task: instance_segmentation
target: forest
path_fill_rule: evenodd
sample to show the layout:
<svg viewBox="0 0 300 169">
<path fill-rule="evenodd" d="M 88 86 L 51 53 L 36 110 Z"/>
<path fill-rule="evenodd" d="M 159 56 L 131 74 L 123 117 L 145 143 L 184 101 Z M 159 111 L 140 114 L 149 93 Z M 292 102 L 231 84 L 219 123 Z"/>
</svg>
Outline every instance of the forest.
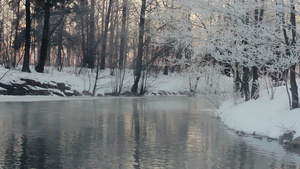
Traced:
<svg viewBox="0 0 300 169">
<path fill-rule="evenodd" d="M 169 72 L 188 72 L 198 74 L 190 80 L 191 92 L 195 91 L 203 67 L 221 67 L 220 72 L 233 78 L 235 98 L 242 98 L 246 101 L 259 98 L 260 88 L 260 78 L 265 75 L 272 79 L 269 87 L 271 99 L 277 86 L 285 85 L 290 98 L 289 105 L 291 110 L 299 107 L 298 89 L 296 79 L 299 71 L 297 67 L 299 62 L 299 29 L 297 25 L 299 21 L 299 2 L 295 0 L 139 0 L 135 1 L 131 0 L 0 0 L 0 64 L 9 70 L 22 65 L 22 72 L 31 72 L 30 67 L 33 66 L 36 72 L 43 73 L 45 66 L 53 66 L 58 72 L 67 67 L 76 67 L 77 73 L 81 73 L 82 69 L 89 69 L 96 73 L 96 80 L 103 69 L 109 69 L 111 75 L 117 76 L 119 80 L 119 87 L 114 91 L 120 95 L 126 69 L 134 70 L 134 82 L 131 88 L 131 92 L 143 95 L 146 91 L 144 84 L 146 74 L 163 72 L 167 76 Z"/>
</svg>

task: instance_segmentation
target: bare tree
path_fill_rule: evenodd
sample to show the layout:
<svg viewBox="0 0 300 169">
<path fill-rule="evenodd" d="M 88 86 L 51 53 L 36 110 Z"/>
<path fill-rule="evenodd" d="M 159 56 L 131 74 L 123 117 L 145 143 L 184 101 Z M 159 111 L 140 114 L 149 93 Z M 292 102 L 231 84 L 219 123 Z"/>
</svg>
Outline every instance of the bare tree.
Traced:
<svg viewBox="0 0 300 169">
<path fill-rule="evenodd" d="M 57 56 L 55 65 L 58 71 L 61 71 L 63 67 L 62 55 L 63 49 L 63 38 L 64 26 L 64 22 L 61 22 L 58 27 L 57 34 L 58 34 L 57 37 L 58 35 L 57 39 L 58 37 L 57 42 Z"/>
<path fill-rule="evenodd" d="M 26 21 L 25 38 L 25 53 L 23 63 L 22 72 L 29 72 L 29 73 L 31 72 L 29 67 L 30 55 L 30 49 L 31 37 L 30 35 L 31 29 L 30 6 L 30 0 L 26 0 L 26 5 L 25 3 L 26 9 Z"/>
<path fill-rule="evenodd" d="M 105 69 L 106 54 L 107 42 L 108 28 L 110 20 L 110 15 L 113 1 L 111 0 L 109 0 L 108 8 L 105 19 L 104 31 L 103 33 L 101 47 L 100 69 L 102 70 Z"/>
<path fill-rule="evenodd" d="M 0 17 L 1 17 L 0 22 L 0 55 L 4 56 L 3 55 L 2 51 L 3 52 L 2 48 L 3 46 L 3 34 L 4 30 L 3 26 L 4 22 L 3 24 L 3 20 L 2 16 L 1 16 Z M 3 10 L 1 6 L 0 9 L 2 12 L 0 12 L 0 15 L 3 15 L 2 14 Z M 0 63 L 3 63 L 3 58 L 2 56 Z M 0 0 L 0 5 L 2 5 L 2 0 Z"/>
<path fill-rule="evenodd" d="M 80 40 L 81 38 L 80 43 L 81 47 L 82 61 L 81 66 L 84 67 L 88 64 L 89 64 L 88 54 L 87 41 L 87 32 L 88 26 L 89 25 L 85 24 L 85 20 L 86 21 L 88 17 L 86 12 L 82 10 L 87 7 L 85 6 L 87 5 L 85 1 L 80 1 L 80 3 L 79 12 L 78 10 L 80 21 L 79 19 L 80 27 L 80 36 L 81 34 Z"/>
<path fill-rule="evenodd" d="M 127 0 L 123 0 L 122 9 L 122 26 L 121 31 L 120 44 L 119 61 L 119 69 L 123 69 L 124 63 L 125 50 L 126 34 L 127 34 L 126 31 L 126 26 L 127 18 L 126 20 L 127 16 L 126 17 L 127 13 Z"/>
<path fill-rule="evenodd" d="M 90 29 L 89 33 L 88 50 L 88 54 L 87 58 L 88 68 L 92 68 L 93 69 L 95 67 L 94 62 L 95 64 L 94 57 L 96 48 L 95 37 L 95 0 L 91 0 L 91 8 L 89 22 Z"/>
<path fill-rule="evenodd" d="M 142 0 L 141 10 L 140 17 L 139 28 L 138 45 L 138 50 L 135 67 L 134 78 L 134 83 L 131 89 L 131 92 L 136 93 L 138 92 L 138 85 L 141 77 L 142 69 L 143 52 L 144 42 L 145 24 L 145 18 L 146 4 L 146 0 Z"/>
<path fill-rule="evenodd" d="M 16 65 L 17 57 L 17 53 L 19 50 L 21 46 L 21 40 L 19 38 L 19 33 L 20 17 L 21 17 L 20 12 L 20 0 L 17 0 L 16 5 L 17 5 L 16 9 L 17 8 L 16 16 L 15 25 L 15 31 L 14 44 L 13 46 L 14 50 L 14 54 L 12 60 L 12 67 L 15 67 Z"/>
<path fill-rule="evenodd" d="M 253 79 L 252 81 L 251 98 L 254 99 L 258 99 L 259 95 L 259 84 L 258 80 L 259 76 L 258 71 L 259 71 L 257 66 L 252 66 Z M 261 23 L 263 19 L 264 11 L 263 7 L 260 9 L 255 9 L 254 13 L 255 17 L 254 15 L 255 21 L 255 28 L 257 29 L 259 28 Z M 264 2 L 264 0 L 261 1 Z M 257 0 L 256 1 L 257 3 Z"/>
<path fill-rule="evenodd" d="M 44 21 L 43 28 L 42 41 L 39 58 L 38 64 L 35 68 L 36 71 L 40 73 L 42 73 L 44 72 L 44 68 L 46 60 L 48 53 L 49 38 L 50 38 L 49 34 L 50 24 L 50 11 L 52 7 L 51 0 L 45 0 L 47 1 L 43 4 L 44 12 Z"/>
</svg>

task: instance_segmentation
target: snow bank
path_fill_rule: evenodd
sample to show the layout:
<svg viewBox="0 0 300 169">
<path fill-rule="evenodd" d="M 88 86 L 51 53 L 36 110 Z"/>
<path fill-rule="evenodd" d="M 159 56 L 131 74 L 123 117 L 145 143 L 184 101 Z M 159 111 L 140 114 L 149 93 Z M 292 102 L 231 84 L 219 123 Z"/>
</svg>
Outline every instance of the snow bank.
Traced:
<svg viewBox="0 0 300 169">
<path fill-rule="evenodd" d="M 95 81 L 95 71 L 91 72 L 91 70 L 83 68 L 83 69 L 72 67 L 65 67 L 62 72 L 57 71 L 54 67 L 45 67 L 45 73 L 37 73 L 32 66 L 31 69 L 32 73 L 26 73 L 22 72 L 20 67 L 10 70 L 0 67 L 0 77 L 2 77 L 0 81 L 1 83 L 6 84 L 14 83 L 21 84 L 25 82 L 20 79 L 30 79 L 46 84 L 63 83 L 67 86 L 71 88 L 71 90 L 75 90 L 81 93 L 84 91 L 92 92 L 94 87 Z M 147 79 L 147 91 L 146 95 L 152 95 L 169 94 L 176 95 L 190 91 L 190 84 L 189 73 L 170 73 L 166 76 L 161 73 L 157 74 L 152 73 Z M 232 79 L 228 77 L 222 75 L 214 69 L 209 72 L 212 76 L 209 78 L 197 72 L 197 76 L 200 76 L 197 87 L 197 91 L 201 94 L 201 90 L 206 91 L 213 86 L 219 90 L 224 91 L 232 90 L 232 85 L 227 82 L 232 83 Z M 113 89 L 117 82 L 116 76 L 112 76 L 109 69 L 105 69 L 99 73 L 99 77 L 97 87 L 96 95 L 103 95 L 106 93 L 112 93 Z M 134 81 L 133 70 L 126 69 L 126 72 L 122 92 L 130 91 Z M 194 80 L 197 78 L 193 76 Z"/>
<path fill-rule="evenodd" d="M 277 138 L 281 135 L 288 130 L 292 130 L 296 131 L 295 137 L 300 136 L 300 109 L 290 110 L 289 107 L 288 95 L 287 94 L 285 86 L 277 88 L 274 99 L 270 100 L 268 95 L 266 91 L 261 92 L 261 97 L 257 100 L 251 100 L 247 102 L 235 105 L 233 100 L 227 101 L 222 104 L 219 110 L 215 111 L 216 115 L 220 117 L 222 122 L 230 128 L 237 130 L 241 130 L 247 133 L 254 133 L 274 138 Z"/>
</svg>

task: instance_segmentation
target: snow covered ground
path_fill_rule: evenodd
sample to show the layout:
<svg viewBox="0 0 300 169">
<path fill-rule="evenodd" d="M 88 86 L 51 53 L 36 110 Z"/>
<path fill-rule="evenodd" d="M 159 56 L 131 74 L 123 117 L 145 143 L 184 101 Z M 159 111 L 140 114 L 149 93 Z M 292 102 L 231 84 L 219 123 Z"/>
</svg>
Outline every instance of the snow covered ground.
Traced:
<svg viewBox="0 0 300 169">
<path fill-rule="evenodd" d="M 20 68 L 8 70 L 0 66 L 0 77 L 4 75 L 4 76 L 0 81 L 1 83 L 8 84 L 12 82 L 15 83 L 25 83 L 19 79 L 26 78 L 41 82 L 42 83 L 52 83 L 50 82 L 64 83 L 68 86 L 73 90 L 77 90 L 78 92 L 87 91 L 92 92 L 94 86 L 95 78 L 95 73 L 87 69 L 83 69 L 79 74 L 80 68 L 66 68 L 61 72 L 56 71 L 55 68 L 49 67 L 45 67 L 45 73 L 41 74 L 36 72 L 33 67 L 31 69 L 32 73 L 24 73 L 20 71 Z M 177 75 L 171 74 L 172 75 L 159 78 L 153 77 L 149 78 L 148 82 L 149 88 L 149 93 L 153 92 L 157 92 L 159 90 L 164 90 L 168 91 L 175 90 L 174 92 L 178 92 L 180 90 L 188 90 L 188 83 L 185 82 L 189 79 L 182 76 L 181 81 L 177 81 Z M 99 94 L 111 93 L 115 84 L 115 77 L 110 75 L 110 70 L 105 70 L 100 72 L 97 88 L 96 95 Z M 130 91 L 131 85 L 133 84 L 133 80 L 132 71 L 128 70 L 125 77 L 123 91 Z"/>
<path fill-rule="evenodd" d="M 233 100 L 229 100 L 222 103 L 221 107 L 216 111 L 216 115 L 220 117 L 222 122 L 230 128 L 236 130 L 243 131 L 250 134 L 255 133 L 257 134 L 274 138 L 277 138 L 285 132 L 291 130 L 296 131 L 295 137 L 300 136 L 300 109 L 290 110 L 289 107 L 289 102 L 286 88 L 287 87 L 283 86 L 276 89 L 274 100 L 270 100 L 267 90 L 263 90 L 259 99 L 246 102 L 235 105 Z"/>
<path fill-rule="evenodd" d="M 21 68 L 12 69 L 10 70 L 0 67 L 0 83 L 8 84 L 12 82 L 17 83 L 23 83 L 25 82 L 19 79 L 26 78 L 41 82 L 42 83 L 50 84 L 53 82 L 60 83 L 64 83 L 72 89 L 70 90 L 77 90 L 78 92 L 87 91 L 92 92 L 95 82 L 95 73 L 87 69 L 80 70 L 80 68 L 64 68 L 62 72 L 58 72 L 55 68 L 51 67 L 45 67 L 45 73 L 36 73 L 33 67 L 31 67 L 32 73 L 24 73 L 20 71 Z M 178 95 L 185 92 L 190 91 L 190 87 L 189 82 L 191 76 L 193 81 L 197 78 L 193 75 L 188 73 L 170 73 L 166 76 L 161 73 L 157 74 L 153 74 L 148 77 L 146 85 L 148 91 L 145 95 L 158 95 L 162 90 L 165 93 L 172 95 Z M 211 83 L 214 83 L 214 87 L 221 91 L 227 91 L 232 89 L 231 84 L 232 79 L 215 72 L 212 68 L 210 74 L 214 74 L 213 78 L 208 78 L 204 75 L 200 75 L 200 78 L 197 86 L 198 92 L 206 92 L 208 88 L 212 87 Z M 96 95 L 99 94 L 103 95 L 106 93 L 112 93 L 115 86 L 117 80 L 116 76 L 110 76 L 110 69 L 105 70 L 100 72 L 99 78 L 97 86 Z M 134 79 L 132 70 L 126 70 L 123 88 L 121 92 L 130 91 L 133 84 Z M 190 84 L 195 85 L 195 81 Z"/>
</svg>

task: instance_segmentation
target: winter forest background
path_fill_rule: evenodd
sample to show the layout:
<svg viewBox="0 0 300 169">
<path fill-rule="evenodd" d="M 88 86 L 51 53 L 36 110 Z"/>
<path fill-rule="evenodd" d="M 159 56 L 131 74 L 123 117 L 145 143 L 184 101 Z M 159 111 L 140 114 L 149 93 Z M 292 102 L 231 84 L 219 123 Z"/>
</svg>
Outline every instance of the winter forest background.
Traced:
<svg viewBox="0 0 300 169">
<path fill-rule="evenodd" d="M 295 0 L 156 0 L 16 0 L 0 0 L 0 63 L 6 68 L 11 69 L 18 66 L 22 66 L 22 71 L 30 73 L 33 65 L 36 72 L 44 73 L 45 66 L 52 66 L 59 71 L 71 67 L 75 68 L 74 74 L 85 74 L 85 69 L 89 69 L 96 74 L 95 87 L 102 70 L 109 69 L 110 75 L 115 77 L 115 84 L 114 93 L 121 94 L 125 75 L 127 70 L 134 70 L 134 79 L 131 89 L 132 93 L 144 94 L 147 89 L 147 75 L 161 73 L 167 76 L 169 72 L 188 72 L 190 92 L 196 92 L 199 79 L 204 73 L 209 79 L 208 69 L 213 69 L 232 78 L 235 99 L 242 98 L 246 101 L 259 98 L 260 81 L 264 81 L 267 86 L 268 93 L 271 100 L 278 86 L 285 85 L 289 97 L 290 109 L 299 108 L 298 91 L 296 77 L 299 73 L 298 65 L 299 61 L 299 29 L 296 25 L 299 21 L 299 2 Z M 209 94 L 219 97 L 220 93 L 215 89 L 211 88 Z M 210 86 L 214 86 L 214 82 L 211 82 Z M 95 94 L 96 86 L 92 92 Z"/>
</svg>

